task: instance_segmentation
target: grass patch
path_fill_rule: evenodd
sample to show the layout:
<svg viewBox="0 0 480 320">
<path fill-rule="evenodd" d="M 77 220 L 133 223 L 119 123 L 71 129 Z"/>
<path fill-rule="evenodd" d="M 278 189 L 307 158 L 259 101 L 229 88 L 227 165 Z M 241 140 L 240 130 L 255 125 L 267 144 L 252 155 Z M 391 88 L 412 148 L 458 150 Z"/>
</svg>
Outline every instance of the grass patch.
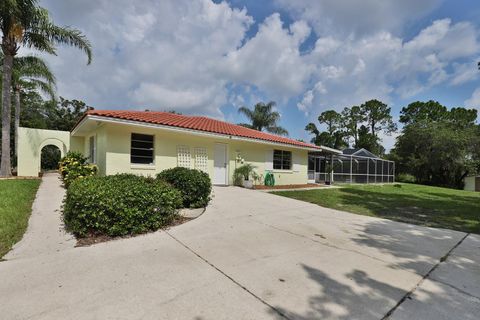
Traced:
<svg viewBox="0 0 480 320">
<path fill-rule="evenodd" d="M 351 185 L 336 189 L 286 191 L 272 192 L 275 194 L 317 204 L 321 206 L 345 211 L 358 214 L 377 217 L 425 226 L 450 229 L 480 234 L 480 193 L 412 184 L 392 184 L 388 185 Z"/>
<path fill-rule="evenodd" d="M 11 249 L 13 245 L 21 239 L 27 227 L 29 218 L 31 211 L 31 207 L 40 183 L 40 179 L 22 180 L 0 180 L 0 259 Z"/>
</svg>

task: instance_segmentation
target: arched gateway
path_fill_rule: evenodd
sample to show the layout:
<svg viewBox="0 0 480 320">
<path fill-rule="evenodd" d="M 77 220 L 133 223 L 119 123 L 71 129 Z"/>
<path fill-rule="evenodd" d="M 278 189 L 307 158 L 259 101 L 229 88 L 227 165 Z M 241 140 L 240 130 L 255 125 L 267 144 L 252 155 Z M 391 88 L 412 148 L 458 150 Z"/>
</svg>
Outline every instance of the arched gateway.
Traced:
<svg viewBox="0 0 480 320">
<path fill-rule="evenodd" d="M 18 176 L 38 176 L 41 169 L 41 150 L 48 145 L 53 145 L 59 148 L 62 157 L 67 153 L 70 147 L 70 132 L 66 131 L 35 129 L 19 127 L 18 146 L 18 163 L 17 168 Z"/>
</svg>

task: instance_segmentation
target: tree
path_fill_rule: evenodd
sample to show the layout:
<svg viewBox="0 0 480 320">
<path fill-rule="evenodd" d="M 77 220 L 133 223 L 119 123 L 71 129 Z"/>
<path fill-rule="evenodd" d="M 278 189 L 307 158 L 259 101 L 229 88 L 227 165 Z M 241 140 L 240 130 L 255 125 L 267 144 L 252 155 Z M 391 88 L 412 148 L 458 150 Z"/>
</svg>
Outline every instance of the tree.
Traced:
<svg viewBox="0 0 480 320">
<path fill-rule="evenodd" d="M 333 110 L 329 110 L 322 112 L 318 118 L 318 121 L 322 124 L 326 124 L 327 130 L 323 132 L 319 131 L 314 123 L 309 123 L 304 129 L 314 135 L 311 141 L 312 143 L 338 149 L 342 149 L 349 145 L 345 141 L 345 135 L 344 131 L 340 130 L 342 126 L 342 119 L 341 115 L 337 112 Z"/>
<path fill-rule="evenodd" d="M 64 44 L 79 48 L 85 52 L 88 58 L 88 63 L 91 63 L 91 46 L 89 42 L 80 31 L 67 27 L 60 27 L 54 24 L 49 15 L 47 10 L 37 5 L 38 0 L 4 0 L 0 2 L 0 29 L 2 33 L 2 41 L 1 46 L 4 56 L 2 82 L 2 149 L 0 169 L 0 176 L 11 176 L 10 147 L 11 96 L 11 85 L 14 59 L 17 54 L 20 47 L 24 46 L 51 54 L 56 54 L 56 45 L 60 44 Z"/>
<path fill-rule="evenodd" d="M 428 122 L 430 123 L 414 124 L 405 127 L 402 135 L 398 137 L 395 147 L 393 152 L 400 157 L 399 169 L 404 172 L 414 175 L 419 183 L 450 187 L 461 188 L 463 179 L 468 173 L 468 165 L 471 148 L 474 143 L 473 139 L 478 139 L 473 133 L 472 128 L 468 130 L 457 130 L 452 126 L 446 122 Z"/>
<path fill-rule="evenodd" d="M 480 126 L 475 124 L 477 113 L 475 109 L 456 108 L 448 109 L 435 101 L 421 102 L 417 101 L 402 109 L 401 116 L 401 121 L 405 123 L 401 134 L 397 139 L 392 155 L 397 159 L 397 172 L 413 174 L 419 183 L 458 188 L 462 187 L 464 177 L 470 173 L 478 172 L 480 168 Z"/>
<path fill-rule="evenodd" d="M 362 123 L 366 121 L 364 113 L 360 107 L 361 106 L 352 106 L 351 108 L 345 107 L 341 114 L 343 127 L 345 128 L 347 136 L 353 139 L 355 149 L 360 147 L 358 145 L 359 141 L 359 127 Z"/>
<path fill-rule="evenodd" d="M 340 114 L 334 110 L 328 110 L 323 112 L 322 112 L 318 118 L 318 120 L 321 124 L 325 124 L 327 127 L 327 131 L 333 136 L 334 132 L 341 128 L 342 120 L 341 114 Z"/>
<path fill-rule="evenodd" d="M 375 100 L 370 100 L 361 105 L 361 108 L 365 115 L 365 119 L 370 129 L 372 134 L 376 137 L 378 137 L 378 132 L 382 131 L 387 134 L 389 134 L 396 131 L 396 124 L 392 121 L 391 110 L 387 105 L 380 101 L 373 99 Z"/>
<path fill-rule="evenodd" d="M 477 118 L 478 113 L 476 109 L 467 109 L 462 107 L 458 107 L 456 108 L 452 108 L 448 114 L 447 119 L 447 120 L 460 129 L 463 129 L 475 126 L 475 122 Z"/>
<path fill-rule="evenodd" d="M 446 119 L 448 114 L 448 109 L 436 101 L 430 100 L 431 101 L 424 102 L 418 101 L 410 103 L 407 107 L 403 107 L 400 113 L 400 122 L 406 125 L 421 122 L 421 121 L 436 122 L 441 121 Z"/>
<path fill-rule="evenodd" d="M 369 132 L 369 128 L 362 124 L 358 130 L 358 141 L 355 146 L 355 148 L 363 148 L 370 151 L 371 152 L 376 155 L 382 155 L 385 153 L 385 149 L 380 143 L 380 139 L 371 133 Z"/>
<path fill-rule="evenodd" d="M 266 130 L 268 132 L 280 135 L 288 135 L 288 131 L 282 127 L 277 125 L 280 119 L 280 114 L 272 109 L 275 105 L 274 101 L 270 101 L 270 102 L 266 104 L 262 102 L 257 103 L 252 110 L 245 106 L 238 109 L 239 113 L 243 114 L 249 119 L 251 123 L 239 123 L 239 125 L 260 131 Z"/>
<path fill-rule="evenodd" d="M 315 136 L 311 139 L 311 143 L 320 146 L 334 147 L 335 145 L 335 139 L 333 135 L 326 131 L 322 132 L 319 131 L 314 123 L 309 123 L 304 129 Z"/>
<path fill-rule="evenodd" d="M 88 110 L 92 110 L 93 108 L 86 105 L 83 101 L 77 100 L 70 100 L 60 97 L 60 101 L 49 101 L 45 103 L 45 121 L 47 128 L 53 130 L 70 131 Z"/>
<path fill-rule="evenodd" d="M 33 90 L 38 90 L 48 95 L 53 99 L 54 98 L 55 82 L 55 77 L 45 62 L 41 58 L 34 56 L 17 57 L 14 61 L 12 73 L 12 87 L 14 95 L 15 105 L 14 135 L 15 145 L 14 143 L 15 157 L 17 156 L 18 144 L 18 130 L 20 123 L 21 97 L 21 91 L 26 89 Z"/>
<path fill-rule="evenodd" d="M 20 122 L 20 126 L 30 128 L 47 129 L 46 116 L 46 105 L 44 100 L 40 94 L 35 90 L 31 90 L 28 89 L 20 91 L 21 99 L 23 106 L 21 109 Z"/>
</svg>

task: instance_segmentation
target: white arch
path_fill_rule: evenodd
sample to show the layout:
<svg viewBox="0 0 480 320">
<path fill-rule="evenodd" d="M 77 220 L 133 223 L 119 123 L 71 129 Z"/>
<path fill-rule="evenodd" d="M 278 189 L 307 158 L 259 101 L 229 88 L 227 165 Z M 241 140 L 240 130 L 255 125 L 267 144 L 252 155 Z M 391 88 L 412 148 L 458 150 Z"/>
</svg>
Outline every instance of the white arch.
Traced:
<svg viewBox="0 0 480 320">
<path fill-rule="evenodd" d="M 67 152 L 67 147 L 63 141 L 57 138 L 47 138 L 40 144 L 38 153 L 39 151 L 41 154 L 41 151 L 45 146 L 52 145 L 56 146 L 60 150 L 62 158 L 68 151 Z"/>
<path fill-rule="evenodd" d="M 57 138 L 46 138 L 40 145 L 37 152 L 38 152 L 39 157 L 38 155 L 37 171 L 40 172 L 41 170 L 41 152 L 43 148 L 47 146 L 52 145 L 56 147 L 60 150 L 61 156 L 62 158 L 67 152 L 67 147 L 64 142 Z"/>
<path fill-rule="evenodd" d="M 70 133 L 66 131 L 62 131 L 26 128 L 19 128 L 18 147 L 18 155 L 17 174 L 20 176 L 38 176 L 41 169 L 41 150 L 48 145 L 53 145 L 59 148 L 62 157 L 67 153 L 70 147 Z"/>
</svg>

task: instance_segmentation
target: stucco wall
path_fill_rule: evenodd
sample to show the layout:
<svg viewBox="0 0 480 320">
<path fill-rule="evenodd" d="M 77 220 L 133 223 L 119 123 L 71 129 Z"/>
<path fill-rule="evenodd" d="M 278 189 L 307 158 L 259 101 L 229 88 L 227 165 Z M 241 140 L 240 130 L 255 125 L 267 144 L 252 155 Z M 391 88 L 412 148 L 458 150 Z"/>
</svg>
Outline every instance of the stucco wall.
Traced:
<svg viewBox="0 0 480 320">
<path fill-rule="evenodd" d="M 41 149 L 47 145 L 55 145 L 60 149 L 62 157 L 70 148 L 70 133 L 66 131 L 47 130 L 41 129 L 34 129 L 21 127 L 19 128 L 18 145 L 18 163 L 17 168 L 18 176 L 38 176 L 41 169 L 40 165 Z"/>
<path fill-rule="evenodd" d="M 201 147 L 206 148 L 208 156 L 208 172 L 213 181 L 214 159 L 214 149 L 215 143 L 222 143 L 227 144 L 228 162 L 228 180 L 231 185 L 233 173 L 236 167 L 242 165 L 235 161 L 238 153 L 248 163 L 253 163 L 258 173 L 263 175 L 267 168 L 265 163 L 267 151 L 272 152 L 274 148 L 284 150 L 292 151 L 292 170 L 273 170 L 277 184 L 302 184 L 307 183 L 307 167 L 308 151 L 294 148 L 264 144 L 212 137 L 199 136 L 180 132 L 173 132 L 161 129 L 143 128 L 125 124 L 103 124 L 95 133 L 97 141 L 97 162 L 100 174 L 105 175 L 125 172 L 153 176 L 164 169 L 177 167 L 177 145 L 188 146 L 193 154 L 194 147 Z M 136 165 L 130 163 L 130 145 L 131 133 L 154 134 L 155 165 Z M 88 135 L 84 140 L 84 146 L 85 154 L 88 154 Z M 190 166 L 194 167 L 193 159 Z"/>
</svg>

